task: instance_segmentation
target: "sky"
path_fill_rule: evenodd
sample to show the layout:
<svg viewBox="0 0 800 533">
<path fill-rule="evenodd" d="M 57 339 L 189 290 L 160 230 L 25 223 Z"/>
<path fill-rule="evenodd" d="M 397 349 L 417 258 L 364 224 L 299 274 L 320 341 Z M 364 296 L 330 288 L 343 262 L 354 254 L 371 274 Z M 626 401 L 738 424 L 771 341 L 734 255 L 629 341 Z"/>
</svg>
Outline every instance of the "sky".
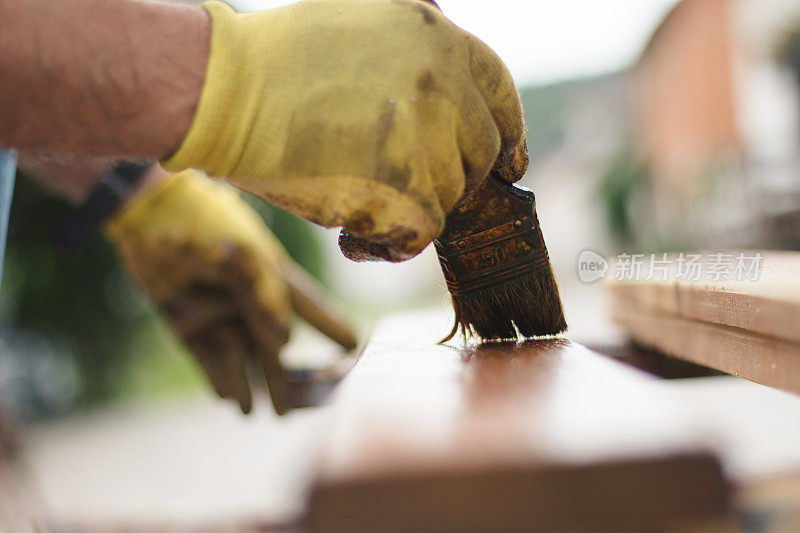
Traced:
<svg viewBox="0 0 800 533">
<path fill-rule="evenodd" d="M 621 69 L 634 62 L 662 18 L 678 0 L 437 0 L 446 15 L 458 25 L 476 35 L 493 48 L 509 67 L 519 85 L 551 83 L 570 78 L 589 76 Z M 291 3 L 287 0 L 230 0 L 238 9 L 254 9 L 274 7 Z"/>
</svg>

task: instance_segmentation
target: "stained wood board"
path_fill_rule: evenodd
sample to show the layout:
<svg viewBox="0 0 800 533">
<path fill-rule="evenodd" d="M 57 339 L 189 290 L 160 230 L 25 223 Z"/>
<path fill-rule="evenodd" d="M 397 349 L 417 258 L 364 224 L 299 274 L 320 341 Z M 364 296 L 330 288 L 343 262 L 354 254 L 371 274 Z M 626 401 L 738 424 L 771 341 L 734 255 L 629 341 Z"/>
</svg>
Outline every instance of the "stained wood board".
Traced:
<svg viewBox="0 0 800 533">
<path fill-rule="evenodd" d="M 628 529 L 641 530 L 702 522 L 726 515 L 729 491 L 716 458 L 684 422 L 685 412 L 659 380 L 563 339 L 476 348 L 434 345 L 439 329 L 423 316 L 387 322 L 377 331 L 358 364 L 332 397 L 330 432 L 324 443 L 311 499 L 308 522 L 313 531 L 464 531 Z"/>
<path fill-rule="evenodd" d="M 757 279 L 724 279 L 717 281 L 705 279 L 696 281 L 679 279 L 677 256 L 670 256 L 670 267 L 665 276 L 659 275 L 662 279 L 630 281 L 614 281 L 608 284 L 611 296 L 620 305 L 633 305 L 637 308 L 696 321 L 728 326 L 790 342 L 800 343 L 800 253 L 767 251 L 729 251 L 725 253 L 734 258 L 741 252 L 749 257 L 762 254 Z M 709 252 L 703 254 L 705 267 L 713 258 L 713 254 Z M 649 263 L 644 263 L 641 268 L 644 273 L 649 270 Z"/>
<path fill-rule="evenodd" d="M 800 394 L 800 345 L 737 328 L 698 321 L 652 311 L 622 300 L 615 300 L 612 305 L 612 317 L 637 343 L 673 356 L 712 368 L 765 385 Z"/>
</svg>

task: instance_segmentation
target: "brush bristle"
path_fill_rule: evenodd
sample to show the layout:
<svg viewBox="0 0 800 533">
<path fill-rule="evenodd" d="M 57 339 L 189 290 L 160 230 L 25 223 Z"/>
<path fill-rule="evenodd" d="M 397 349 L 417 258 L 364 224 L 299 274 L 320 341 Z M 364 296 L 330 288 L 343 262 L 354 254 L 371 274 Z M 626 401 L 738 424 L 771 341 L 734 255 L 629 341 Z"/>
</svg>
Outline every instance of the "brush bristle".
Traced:
<svg viewBox="0 0 800 533">
<path fill-rule="evenodd" d="M 535 209 L 535 196 L 531 191 L 508 184 L 498 177 L 491 175 L 459 204 L 447 217 L 444 230 L 436 241 L 437 253 L 455 311 L 455 324 L 450 334 L 443 342 L 449 340 L 460 330 L 465 338 L 476 336 L 485 341 L 556 335 L 566 330 L 566 323 L 557 285 Z"/>
<path fill-rule="evenodd" d="M 567 327 L 556 281 L 551 266 L 542 270 L 512 279 L 491 287 L 458 295 L 452 295 L 452 301 L 455 312 L 455 325 L 447 341 L 460 331 L 465 338 L 476 336 L 485 341 L 498 340 L 517 340 L 520 335 L 524 338 L 561 334 Z"/>
</svg>

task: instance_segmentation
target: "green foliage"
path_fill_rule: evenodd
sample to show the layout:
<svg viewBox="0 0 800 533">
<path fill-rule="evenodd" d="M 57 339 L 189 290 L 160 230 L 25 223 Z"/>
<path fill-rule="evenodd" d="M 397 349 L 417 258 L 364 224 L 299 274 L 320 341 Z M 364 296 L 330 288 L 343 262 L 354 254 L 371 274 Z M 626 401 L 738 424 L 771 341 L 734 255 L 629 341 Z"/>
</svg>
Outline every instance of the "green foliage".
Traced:
<svg viewBox="0 0 800 533">
<path fill-rule="evenodd" d="M 59 256 L 53 248 L 50 237 L 58 222 L 65 219 L 71 207 L 65 201 L 46 194 L 29 180 L 22 178 L 17 181 L 11 213 L 5 269 L 1 297 L 5 321 L 17 329 L 35 332 L 69 348 L 63 356 L 74 357 L 81 374 L 78 403 L 82 405 L 94 403 L 113 396 L 116 374 L 126 363 L 130 353 L 124 341 L 133 337 L 137 331 L 154 318 L 153 312 L 122 273 L 111 248 L 100 236 L 95 237 L 87 248 L 73 257 Z"/>
<path fill-rule="evenodd" d="M 625 146 L 619 150 L 604 173 L 598 188 L 598 194 L 601 200 L 605 213 L 605 218 L 610 235 L 620 245 L 632 244 L 635 236 L 631 218 L 631 206 L 638 187 L 646 183 L 647 179 L 647 171 L 646 164 L 634 152 L 630 146 Z"/>
</svg>

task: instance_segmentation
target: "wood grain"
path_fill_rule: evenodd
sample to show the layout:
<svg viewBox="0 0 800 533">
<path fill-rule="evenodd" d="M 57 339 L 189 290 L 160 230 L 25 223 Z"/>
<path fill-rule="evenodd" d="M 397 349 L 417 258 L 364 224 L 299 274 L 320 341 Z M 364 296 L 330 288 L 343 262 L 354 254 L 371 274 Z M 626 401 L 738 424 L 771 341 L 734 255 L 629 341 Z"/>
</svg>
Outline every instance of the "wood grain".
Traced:
<svg viewBox="0 0 800 533">
<path fill-rule="evenodd" d="M 608 284 L 613 300 L 664 314 L 702 322 L 729 326 L 791 342 L 800 343 L 800 252 L 759 252 L 741 252 L 750 255 L 760 253 L 764 256 L 760 266 L 758 279 L 708 281 L 682 281 L 676 275 L 677 262 L 673 261 L 667 276 L 668 281 L 658 279 L 647 281 L 616 281 Z M 735 257 L 740 252 L 727 252 Z M 648 265 L 643 264 L 643 271 L 647 271 Z"/>
<path fill-rule="evenodd" d="M 763 256 L 756 279 L 683 281 L 676 274 L 677 261 L 672 261 L 666 281 L 657 279 L 648 281 L 616 281 L 609 284 L 613 319 L 638 343 L 665 353 L 759 383 L 800 394 L 800 252 L 741 252 L 751 257 L 757 253 Z M 704 253 L 703 267 L 714 259 L 714 253 Z M 729 257 L 736 257 L 740 252 L 726 252 Z M 646 262 L 641 269 L 649 269 Z"/>
<path fill-rule="evenodd" d="M 640 344 L 673 356 L 712 368 L 765 385 L 800 394 L 800 345 L 784 341 L 736 328 L 701 322 L 651 311 L 623 301 L 615 301 L 612 307 L 612 317 Z"/>
<path fill-rule="evenodd" d="M 621 529 L 667 529 L 672 525 L 700 522 L 726 514 L 728 490 L 715 457 L 696 441 L 682 420 L 683 414 L 662 382 L 563 339 L 538 340 L 519 345 L 492 344 L 479 349 L 433 345 L 437 328 L 422 316 L 387 323 L 374 336 L 360 362 L 339 388 L 332 403 L 330 434 L 324 445 L 309 512 L 309 525 L 315 531 L 468 531 Z"/>
</svg>

